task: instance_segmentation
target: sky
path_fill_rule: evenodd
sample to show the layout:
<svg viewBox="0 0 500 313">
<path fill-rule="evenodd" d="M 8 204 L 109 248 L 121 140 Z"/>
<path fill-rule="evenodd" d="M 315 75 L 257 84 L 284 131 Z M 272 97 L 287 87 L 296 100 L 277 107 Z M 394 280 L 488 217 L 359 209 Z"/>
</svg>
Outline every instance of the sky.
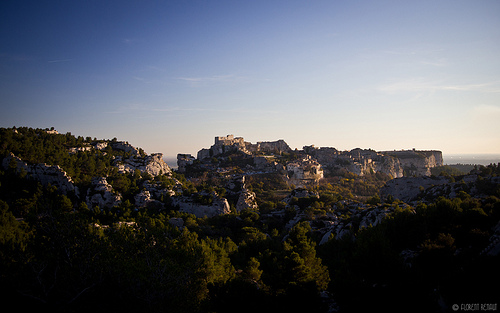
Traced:
<svg viewBox="0 0 500 313">
<path fill-rule="evenodd" d="M 400 149 L 436 149 L 446 154 L 473 153 L 500 153 L 500 0 L 460 1 L 294 1 L 181 0 L 177 1 L 15 1 L 0 2 L 0 127 L 26 126 L 36 128 L 55 127 L 59 132 L 105 139 L 123 140 L 150 153 L 162 152 L 166 157 L 188 152 L 196 156 L 197 151 L 212 146 L 215 136 L 235 135 L 253 143 L 283 139 L 294 149 L 309 145 L 349 150 L 356 148 L 373 149 L 378 151 Z"/>
</svg>

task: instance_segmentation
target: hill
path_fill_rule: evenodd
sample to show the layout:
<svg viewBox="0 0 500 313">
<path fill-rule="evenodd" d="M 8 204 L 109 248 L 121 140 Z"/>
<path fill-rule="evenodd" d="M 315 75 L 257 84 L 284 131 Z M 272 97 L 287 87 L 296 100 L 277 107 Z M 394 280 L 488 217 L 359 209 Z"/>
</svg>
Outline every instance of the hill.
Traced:
<svg viewBox="0 0 500 313">
<path fill-rule="evenodd" d="M 467 175 L 426 176 L 428 167 L 439 162 L 439 153 L 410 151 L 395 154 L 358 149 L 341 152 L 331 148 L 306 147 L 299 151 L 291 150 L 283 140 L 253 144 L 233 136 L 217 137 L 214 145 L 197 156 L 178 155 L 179 169 L 175 172 L 164 163 L 160 154 L 148 155 L 141 149 L 116 140 L 77 137 L 48 129 L 2 128 L 0 134 L 0 284 L 5 299 L 22 311 L 41 308 L 62 312 L 136 310 L 154 312 L 218 312 L 267 310 L 297 312 L 355 312 L 380 309 L 387 311 L 447 311 L 456 303 L 477 303 L 497 305 L 498 290 L 489 280 L 499 278 L 498 260 L 500 249 L 500 168 L 496 165 L 478 167 Z M 401 164 L 403 177 L 393 179 L 385 170 Z"/>
</svg>

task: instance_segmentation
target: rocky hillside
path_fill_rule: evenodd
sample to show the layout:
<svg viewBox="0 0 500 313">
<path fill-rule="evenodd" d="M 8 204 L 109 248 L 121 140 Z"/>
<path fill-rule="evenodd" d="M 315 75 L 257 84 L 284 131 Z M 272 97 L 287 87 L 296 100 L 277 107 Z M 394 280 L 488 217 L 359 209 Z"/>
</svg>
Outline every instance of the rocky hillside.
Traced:
<svg viewBox="0 0 500 313">
<path fill-rule="evenodd" d="M 478 167 L 468 175 L 437 177 L 424 175 L 427 168 L 439 163 L 440 152 L 409 151 L 392 154 L 359 149 L 341 152 L 333 148 L 306 147 L 302 150 L 290 150 L 284 141 L 252 144 L 233 136 L 217 137 L 207 159 L 178 154 L 179 171 L 172 171 L 161 159 L 161 154 L 148 154 L 126 142 L 78 137 L 51 130 L 24 128 L 0 128 L 0 287 L 8 305 L 15 305 L 19 311 L 94 312 L 124 311 L 171 312 L 257 312 L 263 309 L 278 312 L 332 312 L 399 311 L 421 312 L 448 311 L 457 303 L 495 303 L 498 293 L 486 278 L 499 277 L 498 262 L 500 247 L 500 166 Z M 407 176 L 391 179 L 400 171 Z"/>
<path fill-rule="evenodd" d="M 204 148 L 199 151 L 196 158 L 188 154 L 178 154 L 178 167 L 181 172 L 186 173 L 186 168 L 190 167 L 191 171 L 199 171 L 203 169 L 218 170 L 229 172 L 236 168 L 245 171 L 282 173 L 286 170 L 290 179 L 299 184 L 311 182 L 315 182 L 324 177 L 323 173 L 330 175 L 335 175 L 344 171 L 363 176 L 368 174 L 380 172 L 395 178 L 411 176 L 430 176 L 432 168 L 444 165 L 441 151 L 425 151 L 411 150 L 378 152 L 368 149 L 355 149 L 348 151 L 339 151 L 335 148 L 327 147 L 317 148 L 313 146 L 304 146 L 302 150 L 292 151 L 286 142 L 282 140 L 271 142 L 259 142 L 255 144 L 247 142 L 241 137 L 236 137 L 229 135 L 224 137 L 215 137 L 215 143 L 208 149 Z M 246 160 L 245 164 L 230 162 L 235 160 L 235 156 Z"/>
</svg>

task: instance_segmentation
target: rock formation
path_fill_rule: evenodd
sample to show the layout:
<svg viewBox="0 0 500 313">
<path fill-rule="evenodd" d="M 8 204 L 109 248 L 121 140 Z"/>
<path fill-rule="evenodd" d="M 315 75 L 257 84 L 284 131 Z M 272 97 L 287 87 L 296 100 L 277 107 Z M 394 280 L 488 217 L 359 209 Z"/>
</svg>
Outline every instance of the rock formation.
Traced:
<svg viewBox="0 0 500 313">
<path fill-rule="evenodd" d="M 300 183 L 305 182 L 316 182 L 323 178 L 323 170 L 321 166 L 318 162 L 308 155 L 304 158 L 291 162 L 286 165 L 286 169 L 289 177 L 292 181 Z"/>
<path fill-rule="evenodd" d="M 246 209 L 255 210 L 259 209 L 258 208 L 258 207 L 256 199 L 256 194 L 253 192 L 244 187 L 240 193 L 238 200 L 236 204 L 236 211 L 239 212 Z"/>
<path fill-rule="evenodd" d="M 96 177 L 91 180 L 91 187 L 87 191 L 86 201 L 89 208 L 97 206 L 100 208 L 108 207 L 110 208 L 115 206 L 121 203 L 122 198 L 120 194 L 114 192 L 113 188 L 107 181 L 105 177 Z"/>
<path fill-rule="evenodd" d="M 184 196 L 177 196 L 172 198 L 172 205 L 178 208 L 180 212 L 183 212 L 193 214 L 197 217 L 211 217 L 230 213 L 230 207 L 228 202 L 226 198 L 221 198 L 214 192 L 207 194 L 202 192 L 198 195 Z M 207 204 L 198 202 L 196 196 L 210 197 L 211 203 Z"/>
<path fill-rule="evenodd" d="M 382 152 L 383 154 L 388 156 L 392 156 L 398 159 L 405 172 L 405 176 L 431 176 L 431 168 L 438 166 L 442 166 L 443 164 L 442 151 L 432 151 L 434 150 L 426 151 L 418 150 L 412 149 L 414 150 L 388 151 Z"/>
<path fill-rule="evenodd" d="M 77 187 L 74 186 L 73 181 L 61 167 L 57 165 L 49 165 L 42 163 L 31 165 L 29 165 L 13 154 L 11 153 L 3 159 L 2 163 L 3 169 L 7 169 L 10 167 L 14 167 L 18 173 L 24 171 L 29 178 L 39 181 L 45 186 L 49 185 L 56 186 L 60 192 L 66 194 L 69 192 L 73 192 L 78 196 L 79 192 Z"/>
<path fill-rule="evenodd" d="M 138 156 L 140 155 L 139 150 L 131 145 L 127 142 L 123 141 L 111 141 L 110 144 L 113 149 L 123 151 L 127 153 L 132 153 L 130 154 L 134 156 Z"/>
<path fill-rule="evenodd" d="M 345 205 L 350 215 L 349 218 L 345 219 L 341 218 L 340 212 L 331 214 L 330 218 L 325 227 L 320 230 L 324 234 L 319 244 L 321 245 L 325 243 L 329 240 L 331 235 L 333 235 L 335 239 L 339 239 L 347 235 L 360 229 L 378 225 L 388 215 L 394 212 L 395 208 L 391 206 L 389 207 L 368 207 L 363 204 L 353 202 L 351 203 L 344 201 L 343 205 Z M 352 221 L 359 221 L 359 223 L 355 223 Z"/>
<path fill-rule="evenodd" d="M 431 187 L 431 186 L 447 184 L 450 181 L 444 177 L 429 177 L 423 176 L 421 177 L 404 177 L 390 180 L 381 188 L 380 193 L 380 197 L 383 199 L 387 198 L 390 195 L 395 199 L 401 200 L 405 202 L 409 202 L 416 199 L 425 189 Z"/>
<path fill-rule="evenodd" d="M 183 173 L 186 171 L 186 166 L 188 165 L 192 165 L 196 158 L 194 157 L 190 154 L 178 154 L 177 157 L 178 172 Z"/>
<path fill-rule="evenodd" d="M 430 176 L 430 169 L 434 167 L 443 165 L 442 155 L 441 151 L 423 151 L 413 150 L 391 151 L 377 152 L 370 149 L 355 149 L 348 151 L 339 151 L 334 148 L 323 147 L 319 148 L 312 146 L 306 146 L 303 148 L 305 153 L 318 160 L 321 165 L 329 171 L 333 171 L 343 169 L 358 175 L 364 175 L 368 173 L 382 172 L 396 178 L 407 176 Z"/>
<path fill-rule="evenodd" d="M 114 162 L 114 166 L 118 167 L 119 173 L 133 173 L 137 169 L 143 173 L 147 173 L 153 177 L 161 174 L 166 175 L 170 175 L 171 171 L 170 167 L 163 161 L 161 152 L 143 157 L 137 156 L 132 156 L 126 159 L 120 158 L 122 157 L 117 157 Z"/>
<path fill-rule="evenodd" d="M 151 195 L 149 191 L 148 190 L 144 190 L 134 196 L 135 206 L 138 208 L 142 208 L 147 206 L 147 205 L 155 200 L 151 198 Z"/>
<path fill-rule="evenodd" d="M 242 137 L 234 137 L 234 135 L 229 135 L 224 137 L 215 137 L 215 143 L 208 149 L 201 149 L 197 155 L 197 159 L 201 160 L 220 155 L 229 152 L 241 152 L 247 154 L 254 154 L 259 152 L 279 154 L 291 151 L 291 150 L 284 140 L 280 140 L 271 142 L 257 142 L 255 145 L 249 142 L 245 142 Z"/>
</svg>

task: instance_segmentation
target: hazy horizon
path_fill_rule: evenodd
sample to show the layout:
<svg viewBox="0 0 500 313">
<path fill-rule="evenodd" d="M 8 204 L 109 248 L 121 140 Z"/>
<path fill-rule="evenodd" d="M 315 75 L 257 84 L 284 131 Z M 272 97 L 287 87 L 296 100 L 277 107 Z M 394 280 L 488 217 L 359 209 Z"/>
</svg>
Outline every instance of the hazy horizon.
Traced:
<svg viewBox="0 0 500 313">
<path fill-rule="evenodd" d="M 500 2 L 491 0 L 479 1 L 285 1 L 170 1 L 147 3 L 140 1 L 67 1 L 46 3 L 37 1 L 5 1 L 0 4 L 0 127 L 55 127 L 59 132 L 95 138 L 125 140 L 149 153 L 160 152 L 167 156 L 183 153 L 195 154 L 199 149 L 211 147 L 214 137 L 233 134 L 251 142 L 284 139 L 292 149 L 311 144 L 345 150 L 360 148 L 380 151 L 397 149 L 439 150 L 446 154 L 500 154 Z"/>
</svg>

